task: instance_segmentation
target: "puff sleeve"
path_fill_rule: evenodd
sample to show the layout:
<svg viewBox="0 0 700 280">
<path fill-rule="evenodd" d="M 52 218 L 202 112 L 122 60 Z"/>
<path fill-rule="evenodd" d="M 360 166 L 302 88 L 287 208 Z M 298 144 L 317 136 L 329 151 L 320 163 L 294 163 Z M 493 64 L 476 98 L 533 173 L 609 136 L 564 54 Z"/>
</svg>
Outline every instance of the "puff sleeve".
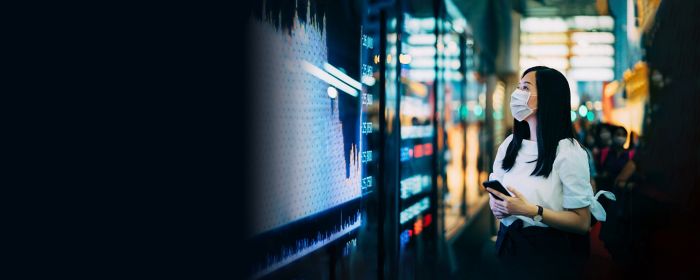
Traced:
<svg viewBox="0 0 700 280">
<path fill-rule="evenodd" d="M 597 200 L 601 194 L 612 200 L 616 200 L 614 194 L 606 191 L 600 191 L 594 196 L 590 180 L 590 176 L 587 152 L 576 143 L 564 138 L 559 144 L 558 150 L 554 165 L 562 184 L 563 190 L 563 208 L 568 209 L 575 209 L 590 206 L 590 212 L 598 221 L 606 221 L 606 213 L 602 206 Z"/>
</svg>

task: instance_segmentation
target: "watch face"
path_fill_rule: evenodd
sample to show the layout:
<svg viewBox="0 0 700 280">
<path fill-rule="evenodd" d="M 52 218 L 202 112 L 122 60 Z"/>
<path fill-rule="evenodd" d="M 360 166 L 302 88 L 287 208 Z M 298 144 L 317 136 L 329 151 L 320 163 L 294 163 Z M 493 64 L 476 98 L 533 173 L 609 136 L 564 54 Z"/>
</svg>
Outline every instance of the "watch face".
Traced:
<svg viewBox="0 0 700 280">
<path fill-rule="evenodd" d="M 538 215 L 534 217 L 534 221 L 536 222 L 540 222 L 542 220 L 542 216 Z"/>
</svg>

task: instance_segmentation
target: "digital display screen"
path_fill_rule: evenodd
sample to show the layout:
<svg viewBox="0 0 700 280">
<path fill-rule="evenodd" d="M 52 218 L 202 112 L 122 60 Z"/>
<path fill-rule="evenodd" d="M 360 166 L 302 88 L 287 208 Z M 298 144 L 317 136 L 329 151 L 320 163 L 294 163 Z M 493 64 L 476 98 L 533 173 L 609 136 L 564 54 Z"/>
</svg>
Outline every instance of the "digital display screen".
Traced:
<svg viewBox="0 0 700 280">
<path fill-rule="evenodd" d="M 399 219 L 400 227 L 400 246 L 403 253 L 406 246 L 419 236 L 423 234 L 424 228 L 431 226 L 434 218 L 430 210 L 436 206 L 431 204 L 430 196 L 433 192 L 434 166 L 433 158 L 437 149 L 434 145 L 435 133 L 434 117 L 435 95 L 433 88 L 435 78 L 434 63 L 436 37 L 435 32 L 435 22 L 433 18 L 414 18 L 408 14 L 404 14 L 404 33 L 399 62 L 401 68 L 400 121 L 401 148 L 400 155 L 400 214 Z"/>
<path fill-rule="evenodd" d="M 363 200 L 374 186 L 373 178 L 366 167 L 375 159 L 370 145 L 363 143 L 374 129 L 373 124 L 364 114 L 365 108 L 373 103 L 374 97 L 367 89 L 373 83 L 371 66 L 361 63 L 361 55 L 374 48 L 372 38 L 362 34 L 360 20 L 347 9 L 345 2 L 336 4 L 319 1 L 264 1 L 254 12 L 250 24 L 253 55 L 249 58 L 253 66 L 254 118 L 253 153 L 255 157 L 251 206 L 253 226 L 249 236 L 254 250 L 250 275 L 254 278 L 272 277 L 280 273 L 285 276 L 295 275 L 279 271 L 294 263 L 315 254 L 348 256 L 357 245 L 358 232 L 366 225 L 366 204 Z"/>
</svg>

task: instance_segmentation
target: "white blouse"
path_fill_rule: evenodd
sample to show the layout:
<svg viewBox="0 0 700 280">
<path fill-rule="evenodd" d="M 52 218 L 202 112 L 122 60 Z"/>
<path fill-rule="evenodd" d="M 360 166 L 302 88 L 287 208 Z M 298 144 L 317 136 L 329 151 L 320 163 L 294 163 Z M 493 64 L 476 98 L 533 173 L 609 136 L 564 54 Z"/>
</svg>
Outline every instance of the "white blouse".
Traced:
<svg viewBox="0 0 700 280">
<path fill-rule="evenodd" d="M 506 187 L 510 186 L 521 192 L 529 202 L 556 211 L 589 207 L 592 215 L 601 222 L 606 220 L 606 212 L 597 200 L 601 194 L 612 200 L 616 199 L 612 193 L 605 191 L 600 191 L 594 196 L 591 184 L 587 154 L 585 150 L 576 142 L 569 139 L 564 139 L 559 142 L 556 156 L 551 173 L 548 177 L 530 175 L 535 168 L 538 154 L 537 142 L 527 140 L 523 141 L 514 165 L 509 172 L 502 169 L 502 162 L 505 156 L 507 148 L 513 137 L 509 135 L 499 147 L 493 167 L 493 171 L 490 175 L 490 180 L 497 180 Z M 536 222 L 531 218 L 518 215 L 513 215 L 500 220 L 507 227 L 517 219 L 523 220 L 525 227 L 530 226 L 549 227 L 541 222 Z"/>
</svg>

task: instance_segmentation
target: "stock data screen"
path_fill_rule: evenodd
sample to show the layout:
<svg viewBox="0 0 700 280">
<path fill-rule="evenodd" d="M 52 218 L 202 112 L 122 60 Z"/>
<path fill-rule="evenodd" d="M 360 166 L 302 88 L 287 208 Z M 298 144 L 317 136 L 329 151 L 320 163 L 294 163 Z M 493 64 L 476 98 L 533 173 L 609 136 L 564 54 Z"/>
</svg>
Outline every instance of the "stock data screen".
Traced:
<svg viewBox="0 0 700 280">
<path fill-rule="evenodd" d="M 402 51 L 398 58 L 401 70 L 400 112 L 399 116 L 401 129 L 400 174 L 400 240 L 401 252 L 406 254 L 404 261 L 409 262 L 416 258 L 416 252 L 404 249 L 411 247 L 415 240 L 419 240 L 424 233 L 424 229 L 432 225 L 434 217 L 430 210 L 435 207 L 432 203 L 430 197 L 433 192 L 434 176 L 433 164 L 436 148 L 434 144 L 435 135 L 434 114 L 436 96 L 433 88 L 435 81 L 434 61 L 436 36 L 434 32 L 435 28 L 435 20 L 431 18 L 419 18 L 413 17 L 409 14 L 404 14 Z"/>
<path fill-rule="evenodd" d="M 374 99 L 371 88 L 374 84 L 372 65 L 361 62 L 373 56 L 374 42 L 372 36 L 363 33 L 360 18 L 346 2 L 336 4 L 317 1 L 265 1 L 254 10 L 250 22 L 250 43 L 254 54 L 250 58 L 253 72 L 254 116 L 253 152 L 255 156 L 251 205 L 253 225 L 248 235 L 254 249 L 250 274 L 254 278 L 294 277 L 306 259 L 312 258 L 317 267 L 308 269 L 299 274 L 309 278 L 326 278 L 332 267 L 349 268 L 349 261 L 330 263 L 318 260 L 350 258 L 358 246 L 358 239 L 363 231 L 368 231 L 366 198 L 370 197 L 374 184 L 371 165 L 375 156 L 368 141 L 374 129 L 373 123 L 366 114 Z"/>
</svg>

